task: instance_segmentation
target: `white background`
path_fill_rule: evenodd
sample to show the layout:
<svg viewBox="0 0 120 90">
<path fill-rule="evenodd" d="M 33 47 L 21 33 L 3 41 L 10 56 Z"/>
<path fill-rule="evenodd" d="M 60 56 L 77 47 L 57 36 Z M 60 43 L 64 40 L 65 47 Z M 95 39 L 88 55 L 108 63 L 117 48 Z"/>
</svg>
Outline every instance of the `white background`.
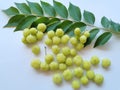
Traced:
<svg viewBox="0 0 120 90">
<path fill-rule="evenodd" d="M 62 85 L 61 86 L 57 86 L 52 83 L 52 75 L 54 74 L 48 73 L 41 73 L 37 72 L 30 67 L 30 63 L 31 59 L 36 57 L 31 53 L 31 49 L 27 47 L 21 43 L 22 33 L 23 32 L 13 32 L 13 28 L 3 28 L 3 26 L 7 23 L 8 19 L 6 15 L 1 12 L 1 10 L 6 9 L 11 6 L 14 5 L 14 2 L 25 2 L 25 0 L 0 0 L 0 90 L 54 90 L 58 89 L 59 90 L 74 90 L 71 88 L 71 84 L 64 81 Z M 94 83 L 90 82 L 89 85 L 84 87 L 82 85 L 80 90 L 120 90 L 120 63 L 120 35 L 118 36 L 113 35 L 113 36 L 109 42 L 105 45 L 97 48 L 92 48 L 92 45 L 87 47 L 80 52 L 81 56 L 85 59 L 89 60 L 92 55 L 96 55 L 100 57 L 100 59 L 107 57 L 107 58 L 111 59 L 112 64 L 109 70 L 105 70 L 100 66 L 99 66 L 95 69 L 96 73 L 100 73 L 104 75 L 105 80 L 102 86 L 96 86 Z M 83 12 L 84 9 L 94 13 L 96 17 L 96 25 L 100 26 L 100 20 L 102 16 L 105 16 L 112 19 L 113 21 L 120 22 L 120 1 L 118 0 L 58 0 L 68 7 L 69 3 L 70 2 L 80 7 Z M 42 60 L 44 55 L 37 56 Z M 52 0 L 44 0 L 50 3 L 52 3 Z M 40 43 L 41 47 L 42 50 L 44 53 L 44 48 L 42 48 L 43 47 Z M 39 0 L 34 0 L 35 1 L 39 2 Z M 30 0 L 30 1 L 34 1 L 32 0 Z"/>
</svg>

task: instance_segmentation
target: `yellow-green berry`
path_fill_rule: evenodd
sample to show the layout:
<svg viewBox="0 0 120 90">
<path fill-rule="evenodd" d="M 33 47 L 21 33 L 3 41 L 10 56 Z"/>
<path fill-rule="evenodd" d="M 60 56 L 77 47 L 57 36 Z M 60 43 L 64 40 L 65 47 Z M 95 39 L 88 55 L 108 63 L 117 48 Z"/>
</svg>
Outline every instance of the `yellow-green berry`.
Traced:
<svg viewBox="0 0 120 90">
<path fill-rule="evenodd" d="M 78 53 L 77 52 L 73 47 L 70 51 L 70 53 L 73 57 L 74 56 Z"/>
<path fill-rule="evenodd" d="M 84 43 L 82 44 L 86 43 L 87 39 L 88 38 L 84 35 L 81 35 L 83 36 L 79 36 L 81 37 L 79 38 L 81 43 Z"/>
<path fill-rule="evenodd" d="M 53 82 L 56 84 L 61 84 L 62 82 L 62 76 L 59 74 L 57 73 L 53 75 Z"/>
<path fill-rule="evenodd" d="M 78 42 L 76 38 L 75 37 L 71 37 L 70 39 L 70 43 L 75 46 L 75 44 L 76 46 Z"/>
<path fill-rule="evenodd" d="M 26 28 L 23 30 L 23 33 L 24 37 L 28 36 L 30 33 L 30 29 Z"/>
<path fill-rule="evenodd" d="M 51 39 L 53 40 L 53 44 L 57 45 L 60 44 L 61 39 L 59 37 L 55 36 Z"/>
<path fill-rule="evenodd" d="M 62 53 L 66 56 L 68 56 L 70 53 L 70 48 L 66 46 L 67 47 L 63 47 L 62 49 Z"/>
<path fill-rule="evenodd" d="M 80 50 L 84 48 L 84 44 L 80 43 L 79 43 L 74 47 L 78 50 Z"/>
<path fill-rule="evenodd" d="M 67 69 L 68 70 L 64 70 L 63 74 L 63 78 L 68 81 L 71 80 L 72 80 L 73 76 L 73 74 L 71 70 Z"/>
<path fill-rule="evenodd" d="M 52 44 L 52 40 L 50 38 L 46 38 L 45 40 L 45 44 L 49 46 L 53 45 Z"/>
<path fill-rule="evenodd" d="M 72 88 L 75 89 L 75 90 L 80 88 L 80 82 L 77 80 L 73 80 L 72 83 Z"/>
<path fill-rule="evenodd" d="M 34 45 L 32 48 L 32 52 L 37 55 L 40 53 L 40 47 L 38 45 Z"/>
<path fill-rule="evenodd" d="M 53 45 L 52 47 L 52 51 L 54 54 L 58 54 L 60 52 L 60 48 L 56 45 Z"/>
<path fill-rule="evenodd" d="M 78 67 L 74 69 L 74 76 L 78 77 L 79 79 L 82 75 L 83 77 L 83 69 L 79 67 Z"/>
<path fill-rule="evenodd" d="M 32 35 L 28 35 L 26 38 L 26 41 L 29 43 L 35 43 L 37 41 L 36 36 Z"/>
<path fill-rule="evenodd" d="M 102 61 L 102 66 L 103 68 L 107 68 L 111 65 L 111 61 L 107 58 L 104 58 Z"/>
<path fill-rule="evenodd" d="M 85 76 L 83 76 L 83 78 L 82 76 L 80 80 L 83 85 L 87 85 L 89 82 L 88 78 Z"/>
<path fill-rule="evenodd" d="M 33 59 L 31 62 L 31 66 L 35 69 L 40 69 L 40 65 L 41 63 L 39 59 Z"/>
<path fill-rule="evenodd" d="M 81 32 L 80 28 L 75 28 L 74 33 L 76 36 L 79 36 Z"/>
<path fill-rule="evenodd" d="M 81 56 L 77 55 L 73 58 L 73 63 L 78 66 L 80 66 L 81 65 L 83 60 Z"/>
<path fill-rule="evenodd" d="M 48 38 L 53 38 L 55 36 L 55 32 L 52 30 L 50 31 L 48 31 L 47 34 Z"/>
<path fill-rule="evenodd" d="M 98 65 L 100 61 L 98 57 L 96 56 L 92 56 L 90 61 L 92 65 L 93 64 L 94 65 Z"/>
<path fill-rule="evenodd" d="M 47 27 L 44 23 L 40 23 L 39 25 L 38 23 L 37 29 L 42 32 L 46 32 L 45 31 Z"/>
<path fill-rule="evenodd" d="M 52 54 L 47 54 L 45 57 L 45 59 L 46 63 L 50 64 L 53 60 L 54 58 Z"/>
<path fill-rule="evenodd" d="M 60 37 L 64 35 L 64 31 L 62 29 L 58 28 L 55 33 L 57 37 L 58 36 Z"/>
<path fill-rule="evenodd" d="M 38 31 L 36 35 L 36 36 L 38 40 L 42 40 L 44 34 L 42 33 L 44 32 Z"/>
<path fill-rule="evenodd" d="M 30 32 L 33 36 L 34 35 L 37 33 L 37 29 L 35 28 L 30 28 Z"/>
<path fill-rule="evenodd" d="M 61 63 L 59 65 L 59 70 L 62 70 L 60 71 L 66 70 L 67 66 L 65 65 L 67 64 Z"/>
<path fill-rule="evenodd" d="M 63 35 L 61 38 L 61 43 L 63 44 L 67 44 L 69 40 L 69 36 L 67 35 Z"/>
<path fill-rule="evenodd" d="M 22 41 L 24 44 L 28 44 L 27 40 L 26 42 L 26 37 L 24 37 L 23 36 Z"/>
<path fill-rule="evenodd" d="M 68 57 L 65 62 L 67 66 L 71 66 L 73 63 L 72 58 Z"/>
<path fill-rule="evenodd" d="M 88 61 L 83 61 L 83 67 L 85 70 L 89 70 L 91 67 L 91 63 Z"/>
<path fill-rule="evenodd" d="M 49 70 L 49 65 L 45 62 L 41 62 L 40 68 L 42 71 L 46 71 Z"/>
<path fill-rule="evenodd" d="M 94 78 L 94 82 L 99 85 L 101 85 L 103 83 L 104 79 L 104 77 L 100 74 L 96 74 Z"/>
<path fill-rule="evenodd" d="M 95 76 L 95 75 L 94 71 L 90 70 L 86 72 L 86 76 L 89 77 L 87 78 L 93 80 Z"/>
<path fill-rule="evenodd" d="M 89 31 L 85 31 L 84 34 L 87 38 L 91 36 L 90 35 Z"/>
<path fill-rule="evenodd" d="M 60 63 L 64 63 L 66 59 L 66 56 L 64 54 L 60 53 L 59 54 L 58 53 L 56 57 L 58 62 Z"/>
<path fill-rule="evenodd" d="M 51 62 L 49 66 L 50 66 L 50 70 L 57 70 L 58 68 L 58 63 L 54 61 L 52 62 Z"/>
</svg>

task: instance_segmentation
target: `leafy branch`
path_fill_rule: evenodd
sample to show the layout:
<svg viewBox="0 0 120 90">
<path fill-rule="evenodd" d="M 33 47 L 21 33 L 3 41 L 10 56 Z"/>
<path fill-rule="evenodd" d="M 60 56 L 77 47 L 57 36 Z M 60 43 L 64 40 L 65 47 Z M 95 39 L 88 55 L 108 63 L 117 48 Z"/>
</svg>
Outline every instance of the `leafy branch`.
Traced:
<svg viewBox="0 0 120 90">
<path fill-rule="evenodd" d="M 13 31 L 20 31 L 26 28 L 35 27 L 40 23 L 45 23 L 48 27 L 46 31 L 47 32 L 51 30 L 55 30 L 57 28 L 62 28 L 67 35 L 73 36 L 74 34 L 73 30 L 77 27 L 79 27 L 80 28 L 82 32 L 86 30 L 87 27 L 93 28 L 90 31 L 90 36 L 87 41 L 85 45 L 86 46 L 90 44 L 99 32 L 100 30 L 104 30 L 106 32 L 104 32 L 99 36 L 98 37 L 94 45 L 94 47 L 98 46 L 103 45 L 111 38 L 112 34 L 112 33 L 119 34 L 120 34 L 120 24 L 108 19 L 108 18 L 104 16 L 101 20 L 101 25 L 104 27 L 98 27 L 94 25 L 95 21 L 95 17 L 94 14 L 88 11 L 84 10 L 83 15 L 79 7 L 74 5 L 71 2 L 69 5 L 68 9 L 61 3 L 57 1 L 53 0 L 53 6 L 47 2 L 41 1 L 40 0 L 41 4 L 34 2 L 27 1 L 27 3 L 15 3 L 16 7 L 12 7 L 14 6 L 2 11 L 7 15 L 11 17 L 10 18 L 8 22 L 4 27 L 15 27 L 15 30 Z"/>
</svg>

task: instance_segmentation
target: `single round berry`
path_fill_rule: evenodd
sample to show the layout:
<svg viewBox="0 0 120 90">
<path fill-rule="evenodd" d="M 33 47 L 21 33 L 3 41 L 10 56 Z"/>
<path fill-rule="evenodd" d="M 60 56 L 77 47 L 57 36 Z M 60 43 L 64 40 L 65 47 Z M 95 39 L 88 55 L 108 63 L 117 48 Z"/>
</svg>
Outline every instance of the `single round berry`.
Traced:
<svg viewBox="0 0 120 90">
<path fill-rule="evenodd" d="M 37 41 L 36 36 L 30 35 L 29 34 L 26 38 L 26 41 L 29 43 L 35 43 Z"/>
<path fill-rule="evenodd" d="M 45 44 L 49 46 L 53 45 L 52 44 L 52 40 L 50 38 L 46 38 L 45 40 Z"/>
<path fill-rule="evenodd" d="M 78 42 L 76 38 L 75 37 L 71 37 L 70 39 L 70 43 L 75 46 L 75 44 L 76 46 Z"/>
<path fill-rule="evenodd" d="M 74 75 L 79 78 L 82 76 L 83 76 L 83 69 L 79 67 L 78 67 L 74 69 Z"/>
<path fill-rule="evenodd" d="M 51 62 L 49 66 L 50 66 L 50 70 L 57 70 L 58 68 L 58 63 L 54 61 L 52 62 Z"/>
<path fill-rule="evenodd" d="M 25 36 L 24 38 L 23 36 L 22 41 L 24 44 L 28 44 L 28 41 L 27 43 Z"/>
<path fill-rule="evenodd" d="M 45 57 L 45 59 L 46 63 L 50 64 L 53 60 L 54 58 L 52 54 L 47 54 Z"/>
<path fill-rule="evenodd" d="M 41 62 L 40 68 L 42 71 L 46 71 L 49 70 L 49 65 L 45 62 Z"/>
<path fill-rule="evenodd" d="M 68 69 L 64 71 L 63 74 L 63 78 L 68 81 L 71 80 L 72 80 L 73 76 L 72 71 L 71 71 Z"/>
<path fill-rule="evenodd" d="M 42 40 L 44 34 L 42 33 L 44 32 L 38 31 L 36 35 L 36 36 L 38 40 Z"/>
<path fill-rule="evenodd" d="M 63 47 L 62 49 L 62 53 L 66 56 L 68 56 L 70 53 L 70 48 L 66 46 L 67 47 Z"/>
<path fill-rule="evenodd" d="M 64 35 L 64 31 L 63 30 L 59 28 L 60 29 L 57 29 L 55 33 L 57 37 L 58 36 L 60 37 Z"/>
<path fill-rule="evenodd" d="M 92 56 L 90 61 L 92 65 L 93 64 L 94 65 L 98 65 L 100 61 L 98 57 L 96 56 Z"/>
<path fill-rule="evenodd" d="M 75 47 L 78 51 L 84 48 L 84 44 L 80 43 L 78 43 Z"/>
<path fill-rule="evenodd" d="M 70 53 L 73 57 L 74 56 L 78 53 L 77 52 L 73 47 L 70 51 Z"/>
<path fill-rule="evenodd" d="M 73 63 L 72 58 L 68 57 L 65 62 L 67 66 L 71 66 Z"/>
<path fill-rule="evenodd" d="M 79 36 L 81 37 L 79 38 L 81 43 L 84 43 L 82 44 L 86 43 L 87 39 L 88 38 L 84 35 L 81 35 L 83 36 Z"/>
<path fill-rule="evenodd" d="M 42 32 L 46 32 L 45 31 L 47 27 L 44 23 L 40 23 L 39 25 L 38 23 L 37 29 Z"/>
<path fill-rule="evenodd" d="M 53 75 L 53 82 L 56 84 L 61 84 L 62 82 L 62 78 L 60 74 L 57 73 Z"/>
<path fill-rule="evenodd" d="M 72 88 L 75 89 L 75 90 L 80 88 L 80 82 L 77 80 L 73 80 L 72 83 Z"/>
<path fill-rule="evenodd" d="M 90 35 L 89 31 L 85 31 L 84 34 L 87 38 L 91 36 Z"/>
<path fill-rule="evenodd" d="M 90 70 L 86 72 L 86 76 L 89 77 L 87 78 L 93 80 L 95 76 L 95 75 L 94 71 Z"/>
<path fill-rule="evenodd" d="M 40 65 L 41 63 L 39 59 L 33 59 L 31 62 L 31 66 L 35 69 L 40 69 Z"/>
<path fill-rule="evenodd" d="M 64 54 L 60 53 L 59 54 L 58 53 L 56 57 L 58 62 L 60 63 L 64 63 L 66 59 L 66 56 Z"/>
<path fill-rule="evenodd" d="M 107 68 L 111 65 L 111 61 L 107 58 L 104 58 L 102 61 L 102 66 L 103 68 Z"/>
<path fill-rule="evenodd" d="M 30 32 L 33 36 L 34 35 L 37 33 L 37 29 L 35 28 L 30 28 Z"/>
<path fill-rule="evenodd" d="M 67 64 L 61 63 L 59 65 L 59 70 L 62 70 L 60 71 L 66 70 L 67 66 L 65 65 Z"/>
<path fill-rule="evenodd" d="M 23 30 L 23 34 L 25 38 L 26 37 L 30 34 L 30 29 L 26 28 Z"/>
<path fill-rule="evenodd" d="M 85 70 L 89 70 L 91 67 L 91 63 L 88 61 L 83 61 L 83 67 Z"/>
<path fill-rule="evenodd" d="M 89 82 L 88 78 L 86 76 L 82 76 L 84 77 L 81 77 L 81 82 L 83 85 L 87 85 Z"/>
<path fill-rule="evenodd" d="M 47 34 L 48 38 L 53 38 L 55 36 L 55 32 L 52 30 L 50 31 L 48 31 Z"/>
<path fill-rule="evenodd" d="M 55 36 L 51 39 L 53 40 L 53 44 L 57 45 L 60 44 L 61 39 L 59 37 Z"/>
<path fill-rule="evenodd" d="M 58 54 L 60 52 L 60 48 L 56 45 L 53 45 L 52 47 L 52 51 L 54 54 Z"/>
<path fill-rule="evenodd" d="M 99 85 L 101 85 L 103 83 L 104 79 L 104 77 L 100 74 L 96 74 L 94 78 L 94 82 Z"/>
<path fill-rule="evenodd" d="M 63 35 L 61 38 L 61 43 L 63 44 L 67 44 L 69 40 L 69 36 L 67 35 Z"/>
<path fill-rule="evenodd" d="M 32 52 L 36 55 L 38 55 L 40 52 L 40 47 L 38 45 L 34 45 L 32 48 Z"/>
<path fill-rule="evenodd" d="M 80 36 L 81 31 L 80 28 L 75 28 L 74 33 L 76 36 Z"/>
<path fill-rule="evenodd" d="M 73 63 L 78 66 L 80 66 L 81 65 L 83 60 L 81 56 L 77 55 L 73 58 Z"/>
</svg>

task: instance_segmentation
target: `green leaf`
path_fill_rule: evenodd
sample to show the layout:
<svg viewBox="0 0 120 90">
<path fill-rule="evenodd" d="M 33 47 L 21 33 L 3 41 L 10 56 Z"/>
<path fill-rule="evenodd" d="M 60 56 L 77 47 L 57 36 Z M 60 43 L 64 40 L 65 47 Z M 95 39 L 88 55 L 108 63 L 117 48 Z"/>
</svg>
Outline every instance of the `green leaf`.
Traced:
<svg viewBox="0 0 120 90">
<path fill-rule="evenodd" d="M 21 12 L 21 13 L 26 14 L 31 14 L 31 10 L 30 9 L 26 4 L 27 3 L 15 3 L 15 4 L 17 7 Z"/>
<path fill-rule="evenodd" d="M 112 21 L 111 19 L 110 24 L 110 29 L 116 32 L 120 32 L 120 24 Z"/>
<path fill-rule="evenodd" d="M 68 10 L 70 15 L 74 20 L 79 21 L 81 20 L 81 12 L 80 8 L 70 3 Z"/>
<path fill-rule="evenodd" d="M 53 7 L 53 6 L 46 2 L 42 1 L 41 2 L 42 8 L 44 9 L 45 13 L 51 16 L 55 17 L 56 15 L 56 13 Z"/>
<path fill-rule="evenodd" d="M 106 32 L 102 34 L 97 38 L 97 39 L 94 46 L 95 47 L 102 45 L 103 45 L 108 42 L 108 40 L 112 37 L 112 33 L 110 32 Z"/>
<path fill-rule="evenodd" d="M 90 24 L 94 24 L 95 20 L 95 18 L 94 14 L 88 11 L 84 10 L 84 11 L 83 15 L 86 22 Z"/>
<path fill-rule="evenodd" d="M 48 26 L 48 27 L 46 31 L 47 32 L 51 30 L 55 30 L 56 28 L 60 23 L 60 21 L 57 21 L 49 25 Z"/>
<path fill-rule="evenodd" d="M 14 31 L 18 31 L 22 30 L 26 28 L 29 28 L 33 22 L 37 19 L 37 17 L 30 15 L 32 16 L 28 16 L 21 21 L 18 25 Z"/>
<path fill-rule="evenodd" d="M 109 28 L 110 24 L 110 21 L 104 16 L 103 18 L 102 16 L 101 22 L 102 26 L 106 28 Z"/>
<path fill-rule="evenodd" d="M 56 18 L 52 18 L 48 21 L 48 25 L 49 25 L 55 22 L 60 21 L 60 19 Z"/>
<path fill-rule="evenodd" d="M 32 2 L 27 1 L 32 12 L 33 13 L 39 16 L 42 16 L 43 15 L 43 11 L 41 7 L 38 3 Z"/>
<path fill-rule="evenodd" d="M 61 3 L 54 0 L 53 1 L 55 10 L 59 16 L 64 17 L 62 18 L 67 18 L 68 16 L 68 12 L 66 7 Z"/>
<path fill-rule="evenodd" d="M 71 25 L 73 22 L 69 20 L 66 20 L 62 22 L 62 23 L 57 26 L 57 28 L 61 28 L 65 31 L 64 32 L 66 32 L 67 29 L 68 31 L 68 29 Z"/>
<path fill-rule="evenodd" d="M 11 7 L 5 10 L 2 11 L 6 14 L 6 15 L 11 16 L 19 14 L 19 12 L 15 7 Z"/>
<path fill-rule="evenodd" d="M 97 28 L 93 28 L 95 29 L 90 30 L 90 37 L 88 38 L 86 44 L 85 42 L 85 46 L 89 45 L 94 39 L 100 30 Z"/>
<path fill-rule="evenodd" d="M 50 19 L 46 17 L 42 17 L 40 18 L 39 18 L 35 21 L 32 23 L 31 27 L 38 27 L 36 26 L 40 23 L 44 23 L 47 24 L 49 20 Z"/>
<path fill-rule="evenodd" d="M 15 27 L 26 17 L 23 15 L 16 15 L 12 17 L 11 17 L 8 22 L 4 27 Z"/>
</svg>

